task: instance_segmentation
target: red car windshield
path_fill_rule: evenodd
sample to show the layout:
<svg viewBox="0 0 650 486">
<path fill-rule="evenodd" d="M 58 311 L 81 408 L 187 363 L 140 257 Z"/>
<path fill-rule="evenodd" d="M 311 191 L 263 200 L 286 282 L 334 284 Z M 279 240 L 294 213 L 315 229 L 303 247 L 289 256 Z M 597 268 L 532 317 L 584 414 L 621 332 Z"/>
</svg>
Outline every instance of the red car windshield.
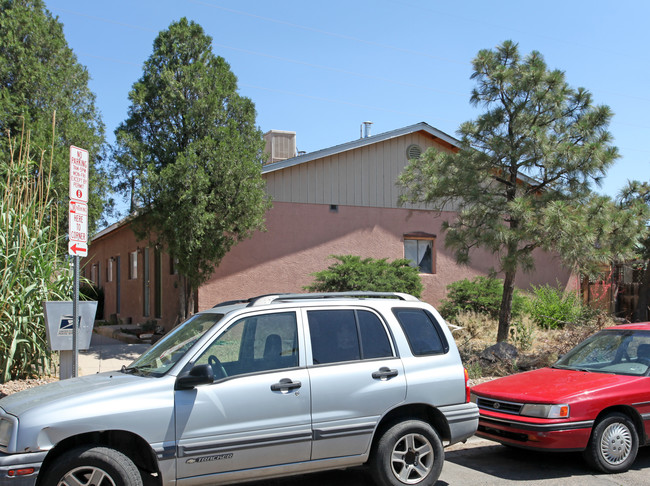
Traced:
<svg viewBox="0 0 650 486">
<path fill-rule="evenodd" d="M 648 375 L 650 368 L 650 332 L 637 330 L 618 330 L 614 329 L 602 331 L 592 336 L 564 355 L 553 367 L 556 368 L 595 372 L 639 376 Z"/>
</svg>

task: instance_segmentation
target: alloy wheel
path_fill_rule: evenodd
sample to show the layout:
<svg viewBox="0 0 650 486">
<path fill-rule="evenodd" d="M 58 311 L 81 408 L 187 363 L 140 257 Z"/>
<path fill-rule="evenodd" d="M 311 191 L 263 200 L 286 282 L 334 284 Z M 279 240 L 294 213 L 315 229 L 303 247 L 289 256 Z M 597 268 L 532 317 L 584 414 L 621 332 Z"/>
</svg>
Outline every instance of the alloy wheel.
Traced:
<svg viewBox="0 0 650 486">
<path fill-rule="evenodd" d="M 391 455 L 391 465 L 393 473 L 399 480 L 405 484 L 416 484 L 425 479 L 433 467 L 434 459 L 433 447 L 427 438 L 423 435 L 415 433 L 406 435 L 396 442 Z"/>
<path fill-rule="evenodd" d="M 70 471 L 59 481 L 58 486 L 116 486 L 115 483 L 108 473 L 97 467 L 91 466 L 81 466 Z"/>
</svg>

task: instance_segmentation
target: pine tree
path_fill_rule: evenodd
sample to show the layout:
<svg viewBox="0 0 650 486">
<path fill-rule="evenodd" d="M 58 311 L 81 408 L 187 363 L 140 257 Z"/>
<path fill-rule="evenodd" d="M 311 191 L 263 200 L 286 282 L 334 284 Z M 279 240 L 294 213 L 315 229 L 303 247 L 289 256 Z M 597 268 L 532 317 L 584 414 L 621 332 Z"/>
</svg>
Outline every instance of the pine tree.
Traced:
<svg viewBox="0 0 650 486">
<path fill-rule="evenodd" d="M 469 263 L 473 247 L 483 247 L 498 256 L 499 267 L 495 269 L 504 275 L 504 290 L 500 310 L 497 341 L 507 341 L 517 271 L 532 271 L 534 267 L 533 253 L 537 248 L 559 253 L 567 265 L 588 272 L 597 263 L 613 260 L 629 251 L 640 225 L 637 213 L 620 210 L 609 198 L 596 195 L 592 190 L 619 155 L 607 128 L 612 116 L 609 106 L 593 105 L 591 94 L 583 88 L 574 89 L 569 86 L 562 71 L 549 69 L 540 53 L 534 51 L 522 59 L 516 43 L 507 41 L 493 50 L 481 50 L 473 61 L 473 79 L 477 82 L 470 99 L 472 105 L 486 108 L 476 120 L 466 122 L 459 128 L 460 148 L 458 154 L 444 153 L 430 149 L 418 159 L 411 161 L 398 181 L 406 191 L 400 202 L 425 202 L 438 211 L 454 209 L 457 215 L 444 224 L 446 246 L 454 251 L 458 263 Z"/>
</svg>

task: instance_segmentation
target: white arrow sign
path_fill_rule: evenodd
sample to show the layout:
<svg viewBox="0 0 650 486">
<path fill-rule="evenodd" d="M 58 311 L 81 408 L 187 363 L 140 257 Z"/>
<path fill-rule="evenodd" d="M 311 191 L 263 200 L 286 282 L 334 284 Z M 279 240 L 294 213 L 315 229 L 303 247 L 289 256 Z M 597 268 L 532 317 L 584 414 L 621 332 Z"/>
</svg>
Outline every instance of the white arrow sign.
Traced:
<svg viewBox="0 0 650 486">
<path fill-rule="evenodd" d="M 69 254 L 75 256 L 86 257 L 88 253 L 88 248 L 86 243 L 84 243 L 69 241 L 68 246 Z"/>
<path fill-rule="evenodd" d="M 69 238 L 68 247 L 70 255 L 83 257 L 87 256 L 88 249 L 87 245 L 88 237 L 88 208 L 87 204 L 82 202 L 71 200 L 69 203 Z"/>
</svg>

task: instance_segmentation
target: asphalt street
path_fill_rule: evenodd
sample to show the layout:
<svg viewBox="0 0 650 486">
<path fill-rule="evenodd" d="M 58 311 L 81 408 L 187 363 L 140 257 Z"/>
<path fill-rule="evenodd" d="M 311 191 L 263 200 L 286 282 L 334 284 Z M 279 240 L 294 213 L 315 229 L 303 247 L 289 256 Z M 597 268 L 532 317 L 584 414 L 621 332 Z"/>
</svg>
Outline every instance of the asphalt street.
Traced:
<svg viewBox="0 0 650 486">
<path fill-rule="evenodd" d="M 508 448 L 489 441 L 473 437 L 465 444 L 458 444 L 447 449 L 445 464 L 440 478 L 435 486 L 507 486 L 512 485 L 543 486 L 650 486 L 650 447 L 641 449 L 633 468 L 625 473 L 612 475 L 596 473 L 585 464 L 580 453 L 541 453 Z M 305 475 L 288 478 L 246 483 L 245 486 L 303 486 L 307 484 L 311 486 L 375 486 L 372 480 L 361 468 Z"/>
</svg>

